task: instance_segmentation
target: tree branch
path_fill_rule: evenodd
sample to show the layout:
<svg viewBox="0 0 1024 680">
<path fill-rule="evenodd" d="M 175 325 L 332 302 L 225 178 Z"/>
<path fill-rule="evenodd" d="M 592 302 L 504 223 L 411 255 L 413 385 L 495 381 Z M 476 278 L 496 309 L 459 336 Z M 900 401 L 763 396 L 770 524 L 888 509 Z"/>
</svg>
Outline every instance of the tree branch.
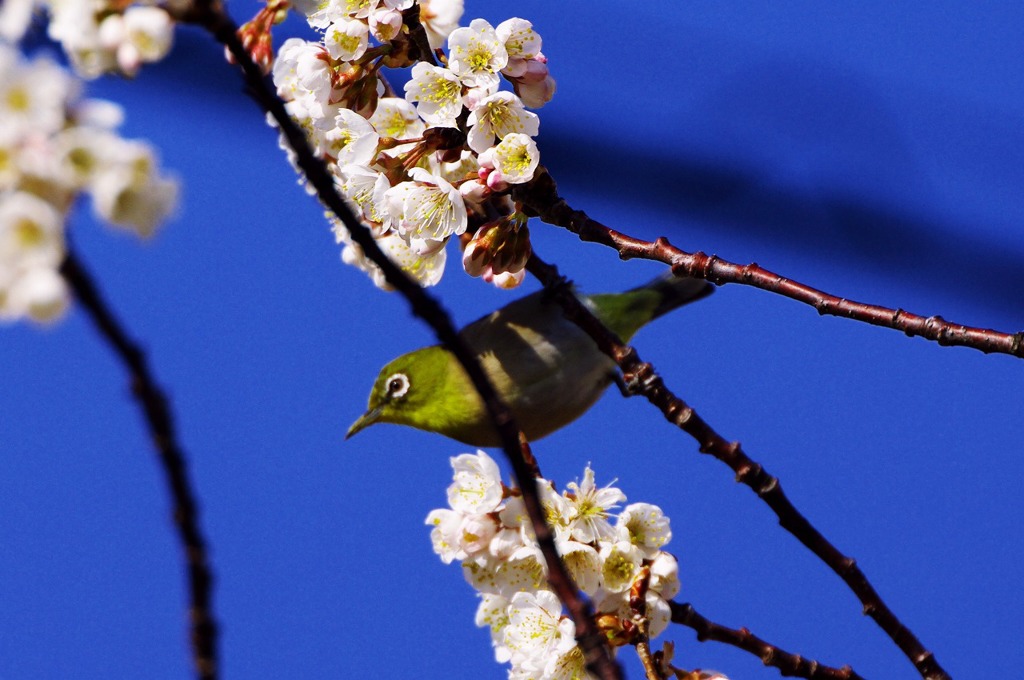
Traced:
<svg viewBox="0 0 1024 680">
<path fill-rule="evenodd" d="M 768 474 L 761 465 L 750 459 L 743 451 L 739 442 L 728 442 L 714 430 L 688 405 L 669 390 L 650 364 L 642 361 L 634 348 L 625 344 L 601 323 L 578 299 L 554 266 L 546 264 L 534 253 L 527 264 L 528 270 L 539 279 L 563 308 L 567 317 L 588 333 L 602 351 L 616 361 L 629 388 L 636 394 L 641 394 L 660 410 L 668 421 L 685 431 L 699 443 L 700 452 L 709 454 L 728 465 L 736 473 L 736 480 L 750 487 L 778 516 L 780 525 L 792 534 L 838 575 L 862 602 L 865 614 L 870 615 L 911 661 L 925 680 L 949 680 L 949 676 L 909 629 L 904 626 L 884 602 L 853 559 L 844 555 L 823 536 L 793 505 L 783 491 L 778 479 Z"/>
<path fill-rule="evenodd" d="M 822 665 L 815 661 L 783 650 L 757 637 L 745 628 L 731 629 L 711 621 L 701 615 L 688 603 L 680 604 L 674 601 L 669 601 L 672 621 L 696 630 L 698 641 L 712 640 L 728 644 L 758 656 L 766 666 L 777 668 L 783 677 L 798 677 L 810 680 L 865 680 L 848 665 L 838 669 Z"/>
<path fill-rule="evenodd" d="M 705 279 L 718 285 L 737 283 L 766 290 L 812 306 L 822 315 L 838 316 L 901 331 L 910 336 L 919 336 L 943 345 L 954 345 L 968 347 L 987 353 L 1004 353 L 1024 359 L 1024 331 L 1012 334 L 947 322 L 938 315 L 927 317 L 896 309 L 852 301 L 832 295 L 776 274 L 755 264 L 739 265 L 702 252 L 690 253 L 675 247 L 663 236 L 652 242 L 637 239 L 614 230 L 587 216 L 585 212 L 573 209 L 558 194 L 555 182 L 547 172 L 539 169 L 534 180 L 515 189 L 512 196 L 527 208 L 528 214 L 539 216 L 544 221 L 576 233 L 582 241 L 599 243 L 615 249 L 623 260 L 637 258 L 659 261 L 669 265 L 676 275 Z"/>
<path fill-rule="evenodd" d="M 144 353 L 132 340 L 106 304 L 97 287 L 69 244 L 66 257 L 60 268 L 61 273 L 95 326 L 118 356 L 130 375 L 132 392 L 144 415 L 169 488 L 173 509 L 172 516 L 186 560 L 190 594 L 190 636 L 196 673 L 199 680 L 214 680 L 218 677 L 217 650 L 218 627 L 213 609 L 212 598 L 213 575 L 210 568 L 206 540 L 200 527 L 198 505 L 189 479 L 185 454 L 179 444 L 167 398 L 153 377 Z"/>
<path fill-rule="evenodd" d="M 287 113 L 283 104 L 243 46 L 237 35 L 237 27 L 216 0 L 196 0 L 189 12 L 177 18 L 202 26 L 226 48 L 242 70 L 250 93 L 263 109 L 273 117 L 297 157 L 297 162 L 322 203 L 332 211 L 348 230 L 353 240 L 381 270 L 385 278 L 409 303 L 413 312 L 431 327 L 438 339 L 460 362 L 485 405 L 489 417 L 501 439 L 504 452 L 511 464 L 548 570 L 548 580 L 576 625 L 577 640 L 587 660 L 588 668 L 603 680 L 615 680 L 623 676 L 595 624 L 591 604 L 582 598 L 555 548 L 553 532 L 547 524 L 539 498 L 538 483 L 527 460 L 532 458 L 528 445 L 510 411 L 491 384 L 472 351 L 455 330 L 447 313 L 435 299 L 403 273 L 380 249 L 369 231 L 352 212 L 339 194 L 324 161 L 313 154 L 304 134 Z"/>
</svg>

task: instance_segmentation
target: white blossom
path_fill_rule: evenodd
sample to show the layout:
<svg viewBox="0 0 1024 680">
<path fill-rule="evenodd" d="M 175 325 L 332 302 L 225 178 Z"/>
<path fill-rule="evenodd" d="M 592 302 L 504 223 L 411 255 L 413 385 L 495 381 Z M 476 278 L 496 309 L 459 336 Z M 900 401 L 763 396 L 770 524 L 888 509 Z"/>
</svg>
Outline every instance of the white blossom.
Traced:
<svg viewBox="0 0 1024 680">
<path fill-rule="evenodd" d="M 383 44 L 392 40 L 400 33 L 403 22 L 403 17 L 400 10 L 386 7 L 381 7 L 369 15 L 369 29 L 376 40 Z"/>
<path fill-rule="evenodd" d="M 316 127 L 315 137 L 325 153 L 335 159 L 338 166 L 352 165 L 369 165 L 376 156 L 379 137 L 370 122 L 352 110 L 342 108 L 337 111 L 336 115 L 331 123 Z"/>
<path fill-rule="evenodd" d="M 530 670 L 542 670 L 568 630 L 562 623 L 562 606 L 557 596 L 549 591 L 544 590 L 537 592 L 519 592 L 510 598 L 508 612 L 508 623 L 505 629 L 505 643 L 511 652 L 513 665 Z"/>
<path fill-rule="evenodd" d="M 22 136 L 19 130 L 13 127 L 0 127 L 0 191 L 13 188 L 18 182 L 21 177 L 21 172 L 19 166 L 19 159 Z"/>
<path fill-rule="evenodd" d="M 459 159 L 454 161 L 440 163 L 437 174 L 454 185 L 458 183 L 463 183 L 468 179 L 476 176 L 479 169 L 479 165 L 476 154 L 465 148 L 461 153 Z M 460 186 L 460 192 L 465 198 L 466 194 Z"/>
<path fill-rule="evenodd" d="M 456 119 L 463 109 L 462 94 L 462 85 L 458 77 L 450 70 L 419 61 L 412 69 L 411 78 L 405 85 L 406 99 L 411 103 L 417 103 L 417 113 L 428 125 L 454 127 Z"/>
<path fill-rule="evenodd" d="M 537 482 L 540 502 L 548 525 L 552 527 L 558 537 L 565 535 L 569 517 L 569 506 L 564 496 L 555 491 L 550 481 L 539 479 Z M 504 526 L 519 529 L 524 537 L 534 541 L 534 534 L 531 522 L 521 496 L 509 498 L 499 515 Z"/>
<path fill-rule="evenodd" d="M 140 4 L 118 3 L 111 0 L 38 0 L 36 6 L 46 10 L 49 16 L 48 36 L 60 45 L 77 74 L 86 78 L 94 78 L 107 72 L 116 72 L 129 76 L 135 75 L 142 64 L 162 60 L 169 52 L 173 42 L 174 21 L 165 9 L 148 2 Z M 24 0 L 0 3 L 0 32 L 16 31 L 19 19 L 8 16 L 9 11 L 20 15 L 29 3 Z M 172 8 L 175 3 L 171 2 L 167 7 Z"/>
<path fill-rule="evenodd" d="M 526 71 L 528 61 L 533 59 L 540 53 L 542 44 L 541 38 L 533 29 L 532 23 L 522 18 L 511 18 L 499 24 L 495 29 L 496 35 L 504 46 L 508 55 L 508 62 L 502 73 L 510 77 L 519 77 Z"/>
<path fill-rule="evenodd" d="M 434 550 L 445 564 L 449 564 L 456 559 L 463 559 L 467 556 L 460 546 L 460 533 L 463 517 L 460 513 L 446 509 L 437 509 L 430 512 L 424 522 L 432 527 L 430 535 Z"/>
<path fill-rule="evenodd" d="M 499 172 L 503 181 L 509 184 L 525 183 L 532 179 L 535 171 L 539 164 L 539 151 L 533 139 L 523 133 L 512 133 L 505 136 L 497 146 L 493 147 L 491 159 L 495 170 Z"/>
<path fill-rule="evenodd" d="M 498 594 L 501 590 L 497 584 L 497 572 L 502 564 L 483 552 L 467 558 L 462 561 L 462 569 L 464 578 L 475 590 L 481 593 Z"/>
<path fill-rule="evenodd" d="M 546 582 L 547 567 L 543 556 L 536 544 L 522 546 L 498 564 L 493 585 L 497 592 L 507 597 L 512 597 L 515 593 L 536 591 L 544 586 Z"/>
<path fill-rule="evenodd" d="M 407 238 L 440 240 L 452 235 L 462 234 L 467 228 L 467 212 L 461 194 L 450 183 L 422 168 L 413 168 L 409 173 L 412 180 L 401 183 L 386 191 L 386 200 L 391 221 L 399 234 Z"/>
<path fill-rule="evenodd" d="M 13 43 L 20 41 L 29 27 L 35 7 L 35 0 L 4 0 L 0 5 L 0 39 Z"/>
<path fill-rule="evenodd" d="M 494 144 L 495 138 L 502 139 L 510 133 L 521 133 L 533 137 L 539 133 L 539 116 L 525 109 L 521 100 L 515 95 L 509 92 L 498 92 L 479 101 L 467 119 L 467 124 L 470 128 L 467 137 L 469 147 L 480 154 Z"/>
<path fill-rule="evenodd" d="M 115 134 L 105 130 L 78 126 L 67 128 L 53 137 L 53 153 L 56 158 L 62 183 L 77 190 L 92 186 L 98 176 L 110 167 L 116 149 L 121 141 Z"/>
<path fill-rule="evenodd" d="M 478 515 L 468 515 L 464 518 L 460 528 L 460 545 L 467 555 L 470 556 L 482 553 L 488 549 L 491 540 L 498 530 L 498 525 L 492 516 L 484 514 Z"/>
<path fill-rule="evenodd" d="M 494 29 L 485 19 L 474 19 L 468 27 L 459 28 L 452 32 L 448 38 L 449 54 L 449 67 L 467 87 L 480 87 L 489 89 L 497 86 L 499 78 L 498 74 L 508 63 L 508 55 L 504 45 L 497 35 Z"/>
<path fill-rule="evenodd" d="M 649 592 L 656 593 L 665 599 L 670 599 L 676 596 L 681 588 L 678 576 L 678 562 L 674 556 L 669 553 L 661 552 L 651 561 L 650 572 Z"/>
<path fill-rule="evenodd" d="M 97 10 L 102 9 L 105 3 L 100 2 L 66 0 L 61 2 L 54 2 L 50 4 L 51 15 L 47 30 L 50 38 L 61 44 L 76 73 L 85 78 L 95 78 L 104 73 L 117 70 L 116 54 L 101 44 L 97 19 L 101 15 Z"/>
<path fill-rule="evenodd" d="M 616 543 L 607 543 L 602 546 L 600 553 L 602 561 L 602 587 L 610 593 L 621 593 L 627 591 L 632 585 L 638 575 L 643 557 L 639 549 L 627 541 L 621 541 Z"/>
<path fill-rule="evenodd" d="M 144 144 L 124 142 L 118 145 L 116 158 L 92 183 L 94 206 L 101 217 L 115 225 L 126 227 L 145 237 L 151 236 L 159 224 L 173 212 L 177 200 L 178 186 L 175 180 L 157 174 L 157 163 L 153 149 Z"/>
<path fill-rule="evenodd" d="M 365 52 L 368 46 L 369 28 L 366 23 L 357 19 L 342 18 L 329 25 L 324 36 L 324 45 L 332 58 L 342 61 L 354 61 L 360 58 Z"/>
<path fill-rule="evenodd" d="M 377 237 L 376 242 L 385 255 L 409 276 L 423 286 L 434 286 L 442 277 L 446 260 L 446 254 L 443 241 L 434 241 L 427 239 L 408 239 L 394 232 L 389 232 Z M 376 286 L 385 290 L 391 289 L 379 267 L 366 257 L 361 247 L 353 241 L 345 228 L 340 224 L 335 224 L 333 228 L 338 242 L 345 244 L 341 256 L 342 261 L 368 273 Z"/>
<path fill-rule="evenodd" d="M 671 608 L 666 599 L 656 593 L 648 592 L 645 597 L 645 602 L 646 610 L 645 614 L 648 621 L 648 632 L 650 637 L 656 637 L 662 633 L 667 627 L 671 619 Z"/>
<path fill-rule="evenodd" d="M 451 459 L 451 464 L 454 472 L 453 482 L 448 489 L 448 500 L 451 507 L 458 511 L 469 514 L 489 513 L 495 510 L 502 499 L 503 489 L 499 467 L 484 451 L 478 450 L 476 454 L 462 454 Z"/>
<path fill-rule="evenodd" d="M 355 205 L 362 214 L 364 219 L 373 223 L 382 224 L 387 220 L 385 200 L 385 193 L 391 187 L 386 177 L 382 172 L 374 170 L 364 165 L 349 164 L 342 167 L 341 172 L 343 179 L 342 190 L 346 198 Z M 382 233 L 374 233 L 376 237 Z"/>
<path fill-rule="evenodd" d="M 62 313 L 68 302 L 66 286 L 56 270 L 64 254 L 63 229 L 63 218 L 49 203 L 29 193 L 18 191 L 0 192 L 0 319 L 13 319 L 28 316 L 38 321 L 50 321 Z"/>
<path fill-rule="evenodd" d="M 333 90 L 330 65 L 323 57 L 327 56 L 327 51 L 322 45 L 295 38 L 289 38 L 280 47 L 271 73 L 279 96 L 286 100 L 299 102 L 306 113 L 314 119 L 327 118 Z"/>
<path fill-rule="evenodd" d="M 449 490 L 449 504 L 466 508 L 467 512 L 440 510 L 431 513 L 433 543 L 445 561 L 462 560 L 463 573 L 468 583 L 482 595 L 476 616 L 476 625 L 489 627 L 497 661 L 509 663 L 508 677 L 512 680 L 592 680 L 574 638 L 575 626 L 562 613 L 562 605 L 546 584 L 547 565 L 533 535 L 521 494 L 481 502 L 491 487 L 500 484 L 494 462 L 480 454 L 464 454 L 452 459 L 454 485 Z M 661 531 L 663 517 L 654 505 L 633 503 L 614 531 L 608 521 L 612 511 L 626 496 L 613 487 L 596 488 L 593 472 L 588 466 L 580 483 L 572 485 L 561 495 L 548 480 L 537 480 L 541 504 L 549 525 L 554 529 L 556 548 L 577 585 L 591 598 L 597 612 L 631 622 L 636 613 L 630 605 L 630 592 L 645 567 L 650 568 L 645 613 L 652 638 L 664 630 L 671 618 L 669 600 L 679 591 L 678 564 L 673 556 L 657 549 L 647 555 L 631 541 L 627 526 L 634 526 L 637 517 L 654 523 L 653 542 L 663 545 L 671 534 Z M 485 539 L 489 541 L 488 550 L 479 550 Z M 577 532 L 589 537 L 586 541 L 577 538 Z"/>
<path fill-rule="evenodd" d="M 173 23 L 168 13 L 159 7 L 145 6 L 130 6 L 121 14 L 109 14 L 99 26 L 98 36 L 101 46 L 113 56 L 120 72 L 130 76 L 135 75 L 143 63 L 158 61 L 168 54 L 173 42 Z"/>
<path fill-rule="evenodd" d="M 5 127 L 10 126 L 23 131 L 29 129 L 40 134 L 50 134 L 64 127 L 66 117 L 65 110 L 67 101 L 77 96 L 78 88 L 65 71 L 48 59 L 38 58 L 30 62 L 6 69 L 0 75 L 0 117 Z M 5 51 L 13 49 L 0 45 Z"/>
<path fill-rule="evenodd" d="M 0 43 L 0 125 L 0 318 L 15 319 L 26 317 L 48 322 L 61 315 L 69 304 L 67 285 L 57 270 L 63 258 L 66 213 L 79 194 L 91 195 L 94 211 L 113 225 L 130 227 L 141 236 L 149 235 L 174 207 L 177 193 L 176 183 L 160 174 L 153 150 L 144 142 L 123 140 L 115 131 L 123 116 L 118 106 L 93 100 L 79 101 L 79 84 L 49 60 L 24 61 L 14 49 Z"/>
<path fill-rule="evenodd" d="M 417 113 L 415 107 L 404 99 L 392 97 L 385 97 L 378 100 L 377 108 L 368 120 L 380 136 L 397 140 L 418 138 L 422 136 L 426 126 Z M 388 153 L 398 155 L 412 148 L 413 144 L 394 146 Z"/>
<path fill-rule="evenodd" d="M 503 522 L 498 531 L 491 540 L 489 547 L 489 551 L 492 556 L 500 560 L 505 560 L 526 544 L 526 537 L 523 531 L 517 528 L 506 527 Z"/>
<path fill-rule="evenodd" d="M 481 600 L 476 612 L 475 623 L 478 627 L 488 627 L 491 635 L 492 644 L 494 648 L 495 660 L 499 663 L 507 663 L 511 658 L 511 650 L 504 644 L 505 629 L 509 622 L 508 610 L 509 600 L 499 595 L 487 593 L 481 595 Z"/>
<path fill-rule="evenodd" d="M 634 503 L 625 507 L 618 517 L 617 526 L 621 539 L 628 540 L 642 550 L 646 558 L 654 558 L 659 552 L 671 539 L 672 535 L 669 520 L 658 506 L 646 503 Z"/>
<path fill-rule="evenodd" d="M 60 262 L 64 253 L 63 228 L 63 216 L 47 202 L 28 192 L 16 191 L 0 193 L 0 267 L 25 270 L 42 267 L 55 268 Z"/>
<path fill-rule="evenodd" d="M 585 469 L 582 482 L 578 484 L 571 482 L 566 487 L 573 493 L 568 499 L 569 508 L 568 515 L 568 528 L 573 538 L 584 543 L 614 538 L 615 532 L 608 520 L 611 510 L 627 499 L 625 495 L 620 489 L 612 487 L 596 488 L 593 471 L 589 466 Z"/>
<path fill-rule="evenodd" d="M 578 645 L 567 646 L 566 644 L 561 652 L 551 659 L 545 669 L 545 679 L 550 680 L 594 680 L 594 676 L 586 670 L 586 659 L 582 650 Z"/>
<path fill-rule="evenodd" d="M 328 0 L 308 5 L 302 4 L 304 10 L 307 15 L 307 20 L 311 27 L 323 30 L 333 23 L 347 19 L 365 19 L 378 3 L 378 0 Z"/>
<path fill-rule="evenodd" d="M 438 49 L 442 47 L 451 33 L 457 28 L 464 10 L 464 0 L 420 0 L 420 20 L 426 30 L 429 44 L 432 49 Z"/>
<path fill-rule="evenodd" d="M 65 281 L 53 268 L 37 267 L 23 272 L 12 281 L 6 291 L 0 288 L 0 318 L 16 318 L 22 316 L 27 316 L 38 322 L 51 322 L 63 314 L 69 303 L 69 293 Z"/>
<path fill-rule="evenodd" d="M 602 566 L 599 554 L 591 545 L 573 540 L 564 539 L 556 542 L 556 547 L 574 581 L 581 591 L 592 596 L 597 590 L 600 584 Z"/>
</svg>

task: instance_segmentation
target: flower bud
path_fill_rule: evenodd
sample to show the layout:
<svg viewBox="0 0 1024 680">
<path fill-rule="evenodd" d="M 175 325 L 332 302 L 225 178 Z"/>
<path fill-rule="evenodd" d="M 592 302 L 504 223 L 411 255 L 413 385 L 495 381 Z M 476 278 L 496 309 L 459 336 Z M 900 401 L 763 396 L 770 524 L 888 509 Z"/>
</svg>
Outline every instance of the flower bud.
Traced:
<svg viewBox="0 0 1024 680">
<path fill-rule="evenodd" d="M 649 566 L 644 566 L 639 571 L 629 591 L 629 602 L 631 610 L 638 611 L 646 607 L 645 601 L 650 581 L 651 571 Z"/>
<path fill-rule="evenodd" d="M 613 647 L 618 647 L 627 645 L 632 643 L 635 635 L 635 626 L 631 623 L 614 614 L 605 613 L 597 615 L 595 622 L 599 630 L 606 638 L 609 644 Z"/>
<path fill-rule="evenodd" d="M 515 274 L 523 270 L 532 252 L 525 215 L 515 212 L 494 222 L 488 223 L 480 227 L 464 248 L 463 262 L 466 272 L 472 276 L 484 275 L 492 277 L 507 273 Z"/>
<path fill-rule="evenodd" d="M 524 269 L 515 273 L 509 272 L 505 272 L 500 274 L 494 275 L 485 274 L 483 278 L 486 281 L 501 289 L 510 290 L 519 286 L 525 278 L 526 271 Z"/>
<path fill-rule="evenodd" d="M 537 57 L 526 62 L 526 67 L 522 74 L 514 78 L 510 78 L 515 92 L 527 107 L 534 108 L 539 108 L 551 100 L 555 93 L 557 86 L 555 80 L 551 76 L 543 55 L 538 55 Z"/>
</svg>

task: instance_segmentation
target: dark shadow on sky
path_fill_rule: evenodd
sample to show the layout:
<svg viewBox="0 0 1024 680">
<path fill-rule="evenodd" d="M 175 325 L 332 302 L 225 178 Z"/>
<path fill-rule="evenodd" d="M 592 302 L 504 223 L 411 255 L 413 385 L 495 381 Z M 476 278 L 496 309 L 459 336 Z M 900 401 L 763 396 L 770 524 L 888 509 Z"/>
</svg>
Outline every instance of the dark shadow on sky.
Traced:
<svg viewBox="0 0 1024 680">
<path fill-rule="evenodd" d="M 775 247 L 840 256 L 833 263 L 836 267 L 855 263 L 858 267 L 1019 319 L 1024 327 L 1024 255 L 1018 245 L 973 235 L 970 225 L 919 220 L 882 205 L 873 204 L 870 197 L 825 193 L 819 189 L 811 193 L 788 192 L 771 185 L 754 169 L 731 168 L 675 154 L 670 157 L 634 148 L 612 148 L 568 130 L 547 128 L 542 148 L 546 161 L 554 168 L 565 186 L 573 185 L 584 191 L 586 179 L 611 158 L 621 159 L 621 166 L 637 170 L 615 178 L 615 192 L 641 204 L 659 206 L 664 213 L 676 214 L 679 226 L 694 220 L 756 240 L 770 240 Z M 974 272 L 970 279 L 948 277 L 949 271 Z M 667 236 L 672 239 L 671 221 L 665 220 Z"/>
<path fill-rule="evenodd" d="M 850 267 L 966 303 L 1024 324 L 1024 250 L 1015 234 L 1003 241 L 969 224 L 923 218 L 900 208 L 898 174 L 916 172 L 914 164 L 901 147 L 903 132 L 892 127 L 884 102 L 872 93 L 870 84 L 795 62 L 764 65 L 764 71 L 729 74 L 734 81 L 710 92 L 698 108 L 704 121 L 710 108 L 722 122 L 714 131 L 742 144 L 742 135 L 774 134 L 772 158 L 792 134 L 794 146 L 823 143 L 814 164 L 828 166 L 829 138 L 843 139 L 845 152 L 864 156 L 837 159 L 837 172 L 879 165 L 874 185 L 882 195 L 860 195 L 835 189 L 827 180 L 815 186 L 788 186 L 773 179 L 779 172 L 754 150 L 749 158 L 725 160 L 666 149 L 640 148 L 637 144 L 589 134 L 586 127 L 556 116 L 546 119 L 540 143 L 545 162 L 561 182 L 576 193 L 612 191 L 676 217 L 680 224 L 697 221 L 771 246 L 832 259 L 831 266 Z M 196 89 L 224 106 L 236 106 L 241 84 L 231 69 L 217 66 L 220 52 L 198 30 L 181 33 L 173 58 L 151 69 L 173 87 Z M 611 179 L 595 177 L 595 168 L 605 168 L 610 157 L 629 172 Z M 911 192 L 925 180 L 906 175 Z M 950 272 L 972 272 L 971 276 L 949 277 Z M 890 167 L 893 157 L 901 168 Z"/>
</svg>

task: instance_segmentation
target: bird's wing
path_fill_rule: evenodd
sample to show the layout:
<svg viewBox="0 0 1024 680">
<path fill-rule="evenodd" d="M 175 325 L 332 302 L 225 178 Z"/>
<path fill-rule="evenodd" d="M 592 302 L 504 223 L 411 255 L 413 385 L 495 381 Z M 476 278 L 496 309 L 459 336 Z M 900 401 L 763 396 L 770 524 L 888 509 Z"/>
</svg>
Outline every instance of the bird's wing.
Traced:
<svg viewBox="0 0 1024 680">
<path fill-rule="evenodd" d="M 613 372 L 612 361 L 599 352 L 591 339 L 574 324 L 564 318 L 560 306 L 546 298 L 539 292 L 516 301 L 466 327 L 461 334 L 474 349 L 501 393 L 516 396 L 517 403 L 511 405 L 518 412 L 556 408 L 570 408 L 589 406 L 607 384 Z M 566 403 L 553 404 L 556 398 Z"/>
</svg>

